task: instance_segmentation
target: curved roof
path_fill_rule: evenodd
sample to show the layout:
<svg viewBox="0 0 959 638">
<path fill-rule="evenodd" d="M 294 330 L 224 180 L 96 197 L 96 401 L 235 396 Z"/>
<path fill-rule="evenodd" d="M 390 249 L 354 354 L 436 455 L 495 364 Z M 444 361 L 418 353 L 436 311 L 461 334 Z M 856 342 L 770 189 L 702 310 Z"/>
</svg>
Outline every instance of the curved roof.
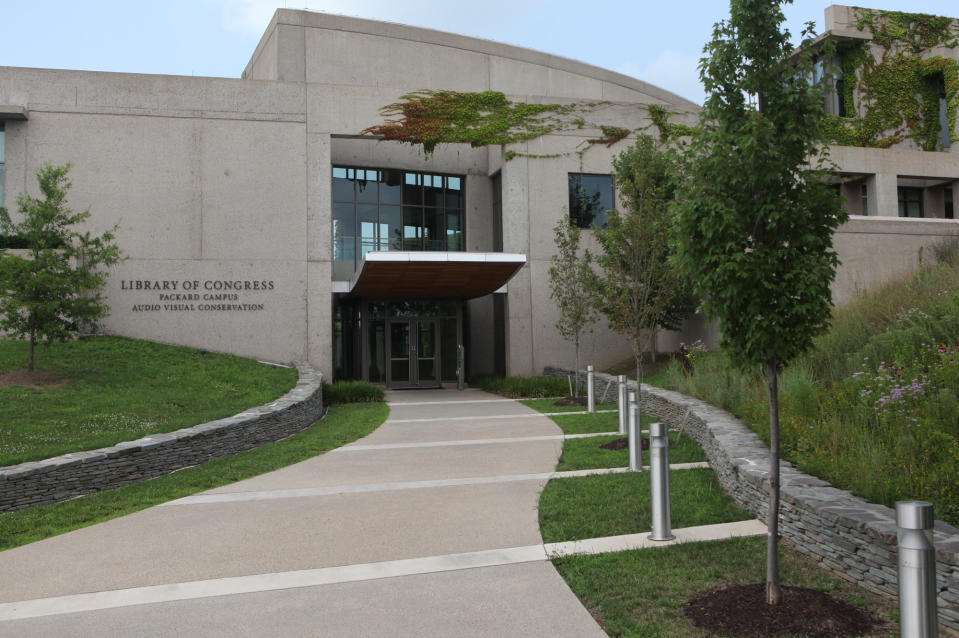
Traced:
<svg viewBox="0 0 959 638">
<path fill-rule="evenodd" d="M 688 109 L 700 109 L 698 105 L 672 92 L 623 74 L 560 56 L 494 41 L 408 25 L 302 10 L 277 9 L 243 74 L 246 78 L 312 82 L 461 90 L 497 90 L 508 94 L 665 103 Z M 443 70 L 455 69 L 471 79 L 471 86 L 449 86 L 441 82 Z M 443 67 L 433 70 L 398 65 L 407 55 L 416 57 L 420 67 L 429 65 L 431 60 Z M 333 68 L 352 65 L 350 72 L 335 76 Z M 357 57 L 368 56 L 365 69 L 358 65 Z M 448 51 L 427 53 L 430 47 L 443 47 Z"/>
</svg>

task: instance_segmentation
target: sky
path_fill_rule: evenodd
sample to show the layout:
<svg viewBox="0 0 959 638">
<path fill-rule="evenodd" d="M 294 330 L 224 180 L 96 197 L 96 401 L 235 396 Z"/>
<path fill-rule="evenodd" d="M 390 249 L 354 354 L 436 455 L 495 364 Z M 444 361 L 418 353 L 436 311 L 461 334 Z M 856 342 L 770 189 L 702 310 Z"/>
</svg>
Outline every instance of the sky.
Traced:
<svg viewBox="0 0 959 638">
<path fill-rule="evenodd" d="M 698 63 L 714 24 L 728 15 L 728 4 L 720 0 L 676 0 L 672 2 L 637 0 L 574 2 L 567 0 L 482 0 L 476 3 L 428 0 L 163 0 L 159 2 L 140 0 L 0 0 L 4 15 L 0 32 L 0 65 L 46 68 L 225 77 L 239 77 L 277 7 L 311 10 L 409 24 L 508 43 L 567 57 L 630 75 L 702 104 L 704 97 L 698 78 Z M 786 25 L 796 42 L 805 22 L 816 22 L 816 33 L 821 32 L 827 0 L 798 0 L 785 6 Z M 867 3 L 873 8 L 959 16 L 956 0 L 879 0 Z"/>
</svg>

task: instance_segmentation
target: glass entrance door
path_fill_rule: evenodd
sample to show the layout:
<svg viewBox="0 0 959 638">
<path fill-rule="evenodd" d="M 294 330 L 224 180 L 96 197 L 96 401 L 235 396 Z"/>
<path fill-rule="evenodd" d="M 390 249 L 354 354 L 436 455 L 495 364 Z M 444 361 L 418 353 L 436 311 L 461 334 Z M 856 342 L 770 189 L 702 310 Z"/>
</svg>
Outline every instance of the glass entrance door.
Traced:
<svg viewBox="0 0 959 638">
<path fill-rule="evenodd" d="M 387 388 L 416 388 L 439 387 L 441 378 L 440 369 L 440 352 L 436 319 L 418 319 L 393 319 L 389 321 L 389 354 L 390 364 L 388 369 Z"/>
</svg>

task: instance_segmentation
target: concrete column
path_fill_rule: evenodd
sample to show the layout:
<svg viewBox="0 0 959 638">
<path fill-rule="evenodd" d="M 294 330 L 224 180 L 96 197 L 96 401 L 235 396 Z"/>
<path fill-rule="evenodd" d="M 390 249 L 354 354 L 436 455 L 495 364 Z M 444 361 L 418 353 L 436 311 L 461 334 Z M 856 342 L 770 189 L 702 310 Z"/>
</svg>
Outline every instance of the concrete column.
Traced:
<svg viewBox="0 0 959 638">
<path fill-rule="evenodd" d="M 898 179 L 896 174 L 877 174 L 867 182 L 867 191 L 869 214 L 874 215 L 893 217 L 898 217 L 898 192 L 897 187 Z"/>
</svg>

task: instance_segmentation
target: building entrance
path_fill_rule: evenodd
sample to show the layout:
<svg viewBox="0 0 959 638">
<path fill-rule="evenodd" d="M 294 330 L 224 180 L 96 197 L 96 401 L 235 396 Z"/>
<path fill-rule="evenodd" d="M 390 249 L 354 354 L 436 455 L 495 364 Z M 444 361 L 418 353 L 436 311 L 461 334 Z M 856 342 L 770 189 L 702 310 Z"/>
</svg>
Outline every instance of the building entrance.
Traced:
<svg viewBox="0 0 959 638">
<path fill-rule="evenodd" d="M 387 388 L 420 388 L 439 387 L 441 379 L 440 367 L 441 357 L 437 320 L 425 318 L 413 319 L 390 319 L 388 323 L 388 355 L 390 363 L 387 369 Z"/>
</svg>

